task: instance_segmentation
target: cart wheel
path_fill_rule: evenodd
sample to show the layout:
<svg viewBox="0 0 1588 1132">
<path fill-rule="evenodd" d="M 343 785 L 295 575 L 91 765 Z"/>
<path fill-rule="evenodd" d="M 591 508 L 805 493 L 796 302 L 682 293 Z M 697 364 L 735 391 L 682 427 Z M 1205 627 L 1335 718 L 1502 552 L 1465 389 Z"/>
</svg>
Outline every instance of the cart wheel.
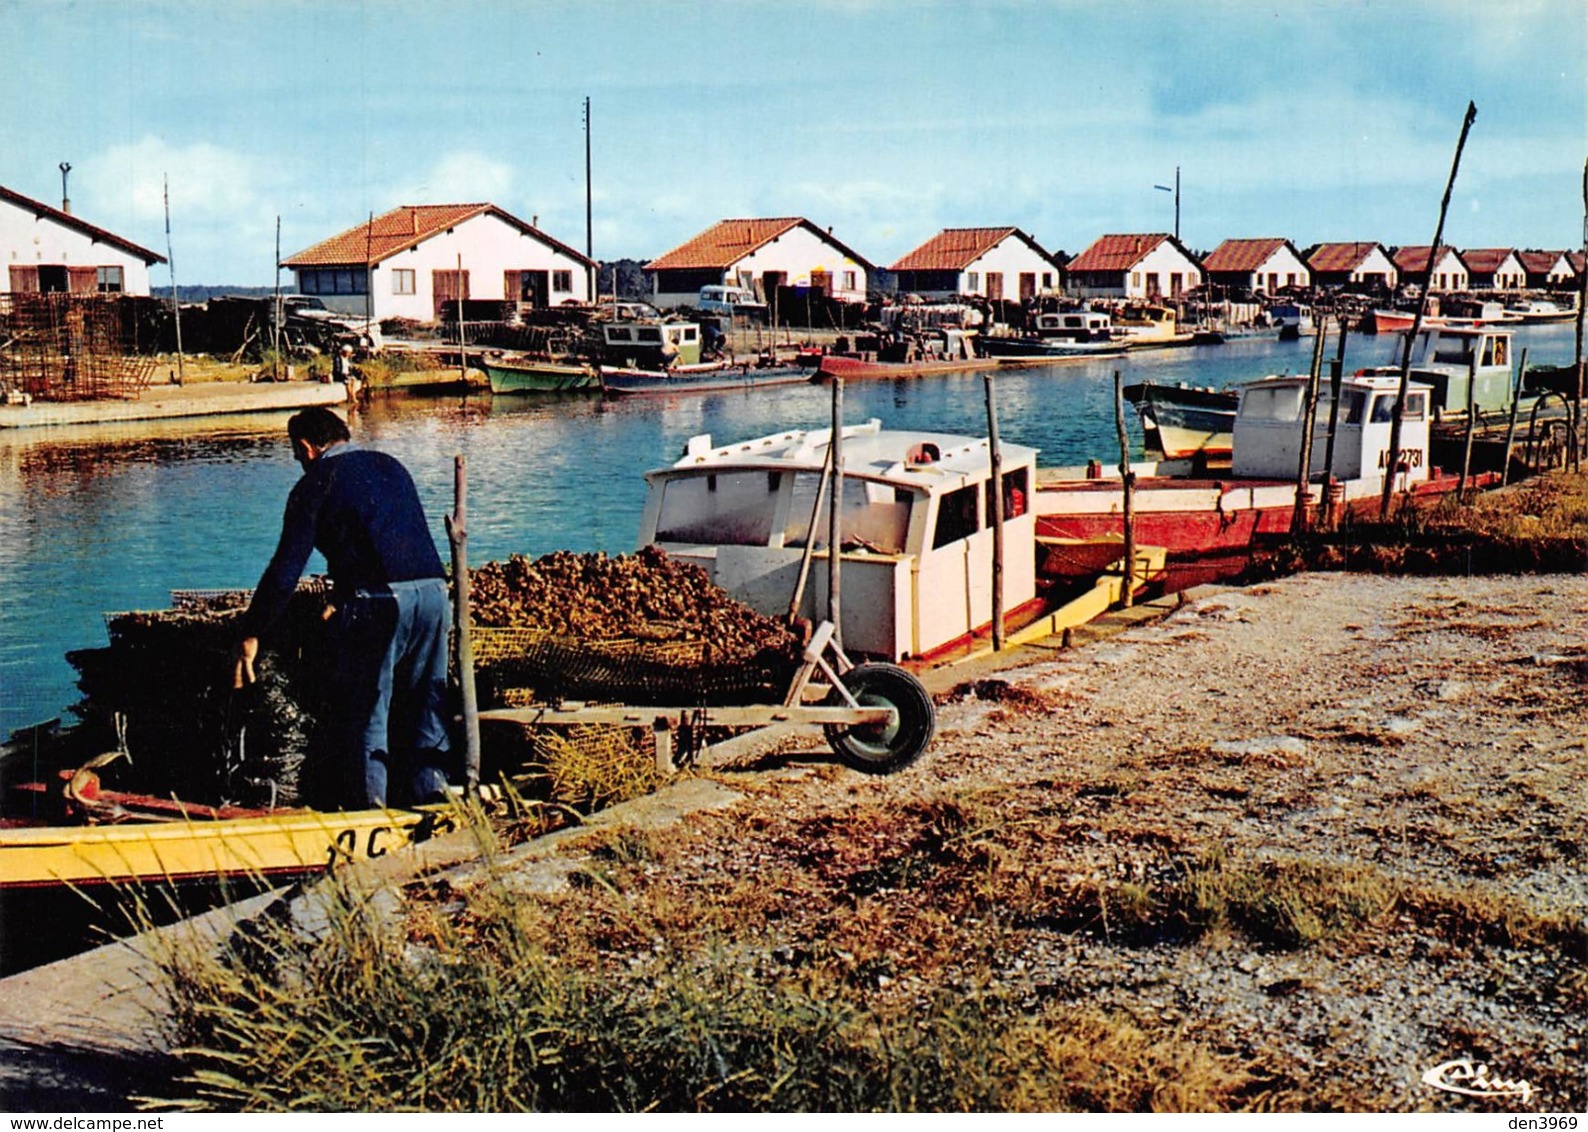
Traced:
<svg viewBox="0 0 1588 1132">
<path fill-rule="evenodd" d="M 824 725 L 824 730 L 830 746 L 845 764 L 865 773 L 888 773 L 910 764 L 925 750 L 935 731 L 935 712 L 929 693 L 914 675 L 895 665 L 871 662 L 857 666 L 842 677 L 844 685 L 861 706 L 893 708 L 894 719 L 881 725 Z M 841 705 L 847 702 L 835 687 L 826 698 L 827 705 Z"/>
</svg>

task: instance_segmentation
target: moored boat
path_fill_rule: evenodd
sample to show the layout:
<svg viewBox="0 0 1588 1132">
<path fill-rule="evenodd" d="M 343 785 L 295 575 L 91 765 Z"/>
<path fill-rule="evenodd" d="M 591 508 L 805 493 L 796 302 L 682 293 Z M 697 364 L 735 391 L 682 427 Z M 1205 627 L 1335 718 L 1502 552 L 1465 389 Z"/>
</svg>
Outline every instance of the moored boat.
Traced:
<svg viewBox="0 0 1588 1132">
<path fill-rule="evenodd" d="M 930 655 L 988 627 L 993 614 L 993 470 L 988 439 L 962 435 L 882 429 L 879 419 L 842 429 L 841 556 L 844 648 L 889 661 Z M 718 448 L 708 436 L 694 437 L 678 462 L 646 474 L 648 490 L 639 541 L 701 566 L 718 586 L 761 613 L 784 616 L 792 607 L 814 622 L 827 601 L 829 517 L 824 470 L 832 443 L 832 429 L 791 430 Z M 1037 451 L 1005 443 L 1000 451 L 1003 501 L 1003 608 L 1010 613 L 1037 603 L 1037 543 L 1029 501 Z"/>
<path fill-rule="evenodd" d="M 1147 451 L 1165 459 L 1200 459 L 1213 462 L 1227 461 L 1231 453 L 1233 427 L 1239 396 L 1234 390 L 1143 382 L 1124 386 L 1124 398 L 1135 406 L 1141 422 Z"/>
<path fill-rule="evenodd" d="M 1230 575 L 1242 569 L 1259 539 L 1289 533 L 1296 510 L 1307 376 L 1272 376 L 1242 386 L 1232 433 L 1232 474 L 1218 477 L 1191 474 L 1185 461 L 1134 464 L 1133 523 L 1136 542 L 1163 546 L 1169 554 L 1170 589 Z M 1312 445 L 1314 470 L 1301 494 L 1303 507 L 1317 507 L 1328 488 L 1329 503 L 1341 513 L 1378 508 L 1387 474 L 1394 476 L 1392 490 L 1402 498 L 1436 495 L 1455 489 L 1460 477 L 1434 472 L 1429 459 L 1431 390 L 1417 383 L 1408 392 L 1396 467 L 1387 473 L 1389 439 L 1399 387 L 1398 375 L 1359 372 L 1342 380 L 1331 475 L 1321 467 L 1327 447 L 1330 410 L 1328 383 L 1324 383 L 1315 417 Z M 1039 474 L 1033 500 L 1039 536 L 1092 540 L 1123 537 L 1124 488 L 1118 475 L 1104 477 L 1100 465 L 1082 469 L 1053 469 Z"/>
<path fill-rule="evenodd" d="M 483 358 L 480 364 L 487 374 L 492 394 L 508 394 L 583 391 L 600 391 L 601 375 L 595 366 L 583 361 L 495 357 Z"/>
<path fill-rule="evenodd" d="M 814 373 L 813 369 L 796 365 L 758 366 L 718 363 L 696 366 L 681 366 L 665 371 L 601 367 L 602 386 L 609 396 L 666 395 L 731 391 L 810 382 Z"/>
</svg>

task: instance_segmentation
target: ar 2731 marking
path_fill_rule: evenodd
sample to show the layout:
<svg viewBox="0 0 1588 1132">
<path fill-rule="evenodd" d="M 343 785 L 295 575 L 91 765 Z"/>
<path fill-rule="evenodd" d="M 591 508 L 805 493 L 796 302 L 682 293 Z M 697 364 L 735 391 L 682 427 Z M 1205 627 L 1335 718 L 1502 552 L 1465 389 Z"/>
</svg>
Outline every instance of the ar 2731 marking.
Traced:
<svg viewBox="0 0 1588 1132">
<path fill-rule="evenodd" d="M 377 859 L 388 854 L 392 848 L 401 847 L 384 843 L 399 832 L 406 831 L 410 835 L 403 844 L 421 841 L 456 828 L 450 815 L 426 814 L 413 822 L 394 829 L 390 826 L 378 826 L 370 828 L 360 854 L 360 831 L 355 828 L 343 829 L 337 833 L 327 851 L 327 872 L 340 861 L 351 861 L 357 859 Z"/>
</svg>

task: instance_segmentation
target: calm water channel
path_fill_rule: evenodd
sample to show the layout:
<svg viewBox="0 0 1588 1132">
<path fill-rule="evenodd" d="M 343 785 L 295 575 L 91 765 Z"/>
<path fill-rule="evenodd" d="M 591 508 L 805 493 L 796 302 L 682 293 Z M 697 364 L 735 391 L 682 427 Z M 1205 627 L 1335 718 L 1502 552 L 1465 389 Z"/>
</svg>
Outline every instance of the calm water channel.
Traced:
<svg viewBox="0 0 1588 1132">
<path fill-rule="evenodd" d="M 0 734 L 68 712 L 78 697 L 66 651 L 105 645 L 105 612 L 167 608 L 171 589 L 250 588 L 274 546 L 285 496 L 299 473 L 284 438 L 285 415 L 130 425 L 110 430 L 36 429 L 0 436 Z M 830 422 L 830 390 L 819 386 L 785 386 L 756 392 L 604 401 L 598 398 L 394 397 L 378 400 L 354 422 L 355 437 L 403 458 L 419 483 L 444 560 L 447 552 L 441 516 L 452 507 L 452 460 L 460 452 L 469 461 L 469 559 L 475 565 L 516 552 L 537 556 L 559 549 L 621 553 L 633 550 L 644 497 L 643 472 L 676 459 L 689 436 L 708 432 L 721 444 L 787 428 L 823 427 Z M 1040 449 L 1044 464 L 1117 463 L 1111 375 L 1218 386 L 1282 371 L 1303 372 L 1310 363 L 1311 339 L 1286 343 L 1266 339 L 1137 354 L 1122 359 L 998 371 L 995 383 L 1001 437 Z M 981 373 L 910 380 L 851 382 L 845 389 L 845 421 L 881 418 L 885 426 L 985 434 L 985 388 Z M 1518 330 L 1518 348 L 1529 345 L 1533 362 L 1555 364 L 1570 359 L 1573 330 L 1569 324 Z M 1352 335 L 1347 346 L 1347 367 L 1389 363 L 1395 339 Z M 1139 448 L 1134 416 L 1127 420 Z"/>
</svg>

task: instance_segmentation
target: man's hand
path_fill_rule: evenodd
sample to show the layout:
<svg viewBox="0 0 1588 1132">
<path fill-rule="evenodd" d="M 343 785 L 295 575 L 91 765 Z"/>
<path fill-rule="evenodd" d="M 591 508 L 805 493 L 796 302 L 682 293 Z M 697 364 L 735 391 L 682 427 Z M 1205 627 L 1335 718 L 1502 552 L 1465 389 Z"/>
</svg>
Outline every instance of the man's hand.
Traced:
<svg viewBox="0 0 1588 1132">
<path fill-rule="evenodd" d="M 254 662 L 258 654 L 259 642 L 257 637 L 247 637 L 239 642 L 235 651 L 236 661 L 234 672 L 234 689 L 241 689 L 256 682 Z"/>
</svg>

